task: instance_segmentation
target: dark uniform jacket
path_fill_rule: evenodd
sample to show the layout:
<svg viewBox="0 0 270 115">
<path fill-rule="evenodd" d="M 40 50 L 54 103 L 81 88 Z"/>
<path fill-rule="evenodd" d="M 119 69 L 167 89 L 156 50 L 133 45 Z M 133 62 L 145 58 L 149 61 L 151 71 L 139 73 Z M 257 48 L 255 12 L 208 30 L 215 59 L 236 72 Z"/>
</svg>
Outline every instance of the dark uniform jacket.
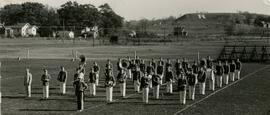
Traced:
<svg viewBox="0 0 270 115">
<path fill-rule="evenodd" d="M 236 70 L 240 70 L 242 66 L 242 65 L 240 61 L 236 61 L 235 65 L 236 63 Z"/>
<path fill-rule="evenodd" d="M 164 70 L 163 71 L 163 66 L 158 65 L 160 66 L 157 67 L 157 74 L 162 75 Z"/>
<path fill-rule="evenodd" d="M 86 88 L 87 90 L 87 84 L 84 82 L 80 80 L 76 80 L 73 84 L 73 85 L 75 89 L 75 93 L 76 95 L 81 92 L 83 92 Z"/>
<path fill-rule="evenodd" d="M 207 68 L 212 68 L 213 64 L 212 60 L 207 59 L 206 64 L 207 62 Z"/>
<path fill-rule="evenodd" d="M 166 71 L 169 67 L 172 67 L 172 64 L 170 63 L 166 63 L 165 67 Z"/>
<path fill-rule="evenodd" d="M 187 79 L 189 87 L 190 86 L 194 86 L 196 82 L 196 78 L 195 74 L 187 74 Z"/>
<path fill-rule="evenodd" d="M 205 71 L 201 71 L 201 69 L 198 73 L 198 82 L 202 83 L 206 82 L 206 72 Z"/>
<path fill-rule="evenodd" d="M 152 85 L 155 86 L 159 85 L 161 80 L 160 76 L 155 74 L 152 76 Z"/>
<path fill-rule="evenodd" d="M 140 71 L 144 73 L 146 72 L 146 65 L 142 63 L 140 65 Z"/>
<path fill-rule="evenodd" d="M 198 74 L 199 70 L 199 66 L 197 65 L 192 65 L 192 67 L 193 73 Z"/>
<path fill-rule="evenodd" d="M 79 73 L 75 73 L 74 76 L 74 81 L 78 79 L 79 75 Z"/>
<path fill-rule="evenodd" d="M 126 75 L 122 73 L 118 73 L 117 80 L 119 83 L 125 83 L 126 79 Z"/>
<path fill-rule="evenodd" d="M 141 79 L 142 73 L 139 71 L 135 71 L 133 75 L 133 82 Z"/>
<path fill-rule="evenodd" d="M 49 84 L 49 82 L 51 78 L 51 77 L 48 73 L 47 75 L 43 74 L 41 78 L 41 79 L 43 86 L 48 86 Z"/>
<path fill-rule="evenodd" d="M 204 59 L 200 61 L 200 65 L 201 67 L 205 67 L 206 65 L 206 61 Z"/>
<path fill-rule="evenodd" d="M 229 74 L 230 69 L 229 65 L 223 65 L 224 73 L 225 74 Z"/>
<path fill-rule="evenodd" d="M 99 66 L 93 66 L 94 70 L 94 72 L 96 72 L 100 71 L 100 70 Z"/>
<path fill-rule="evenodd" d="M 185 91 L 186 90 L 187 80 L 185 79 L 178 79 L 178 91 Z"/>
<path fill-rule="evenodd" d="M 146 71 L 148 74 L 153 74 L 154 70 L 153 72 L 154 68 L 151 66 L 147 66 Z"/>
<path fill-rule="evenodd" d="M 131 63 L 128 68 L 129 69 L 131 69 L 131 71 L 133 74 L 136 70 L 136 64 L 132 63 Z"/>
<path fill-rule="evenodd" d="M 90 72 L 89 75 L 89 83 L 95 83 L 97 78 L 96 74 L 94 72 Z"/>
<path fill-rule="evenodd" d="M 113 87 L 114 83 L 115 83 L 115 79 L 114 76 L 106 76 L 105 81 L 105 87 Z"/>
<path fill-rule="evenodd" d="M 236 65 L 234 64 L 230 64 L 230 72 L 235 72 L 236 68 Z"/>
<path fill-rule="evenodd" d="M 144 77 L 141 78 L 141 88 L 145 88 L 149 87 L 150 83 L 151 78 L 150 80 L 150 78 L 144 76 Z"/>
<path fill-rule="evenodd" d="M 67 76 L 67 72 L 65 71 L 60 71 L 58 75 L 58 76 L 57 80 L 61 82 L 66 82 Z"/>
<path fill-rule="evenodd" d="M 216 75 L 220 75 L 219 76 L 223 75 L 224 71 L 223 66 L 221 66 L 217 65 L 216 68 Z"/>
<path fill-rule="evenodd" d="M 188 70 L 188 63 L 184 61 L 182 63 L 182 69 L 183 67 L 185 74 Z"/>
<path fill-rule="evenodd" d="M 171 71 L 166 71 L 165 76 L 165 81 L 167 82 L 171 82 L 169 81 L 173 80 L 173 72 Z"/>
<path fill-rule="evenodd" d="M 180 64 L 182 63 L 177 63 L 179 62 L 175 63 L 175 65 L 176 75 L 180 75 Z"/>
</svg>

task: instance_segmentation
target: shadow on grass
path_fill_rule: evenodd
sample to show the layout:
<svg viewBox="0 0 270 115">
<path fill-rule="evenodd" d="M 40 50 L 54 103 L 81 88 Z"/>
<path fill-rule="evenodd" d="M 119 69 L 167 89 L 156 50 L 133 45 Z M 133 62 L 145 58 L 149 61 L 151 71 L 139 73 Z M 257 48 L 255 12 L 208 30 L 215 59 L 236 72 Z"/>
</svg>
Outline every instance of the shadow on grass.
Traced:
<svg viewBox="0 0 270 115">
<path fill-rule="evenodd" d="M 6 95 L 1 97 L 4 98 L 15 99 L 19 99 L 26 98 L 26 96 L 20 96 L 10 95 Z"/>
<path fill-rule="evenodd" d="M 126 102 L 128 101 L 121 101 L 117 102 L 113 102 L 109 104 L 126 104 L 137 105 L 141 105 L 145 103 L 138 101 L 134 102 L 136 101 L 130 102 L 132 101 Z"/>
<path fill-rule="evenodd" d="M 76 111 L 76 109 L 19 109 L 19 111 L 51 111 L 49 112 L 54 111 Z"/>
</svg>

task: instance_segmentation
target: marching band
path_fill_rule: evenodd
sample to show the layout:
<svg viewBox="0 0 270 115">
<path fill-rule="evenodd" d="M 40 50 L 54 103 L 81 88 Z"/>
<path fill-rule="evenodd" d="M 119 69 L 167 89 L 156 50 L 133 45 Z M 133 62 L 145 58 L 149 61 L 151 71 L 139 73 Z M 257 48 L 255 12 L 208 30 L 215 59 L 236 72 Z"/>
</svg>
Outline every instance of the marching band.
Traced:
<svg viewBox="0 0 270 115">
<path fill-rule="evenodd" d="M 214 91 L 216 87 L 220 88 L 225 85 L 227 85 L 229 81 L 239 80 L 241 71 L 242 65 L 238 58 L 235 63 L 232 59 L 230 64 L 226 60 L 224 64 L 219 60 L 215 66 L 213 61 L 209 55 L 206 59 L 202 59 L 197 62 L 196 61 L 191 64 L 189 62 L 186 58 L 183 58 L 182 62 L 178 59 L 177 59 L 173 70 L 172 62 L 169 58 L 165 62 L 161 57 L 157 62 L 153 59 L 146 65 L 144 59 L 137 57 L 132 60 L 128 57 L 127 59 L 119 59 L 117 63 L 117 67 L 118 73 L 115 79 L 113 72 L 113 65 L 110 60 L 107 60 L 104 76 L 105 77 L 106 100 L 109 104 L 113 102 L 113 87 L 117 84 L 119 85 L 121 96 L 126 99 L 126 87 L 127 83 L 132 77 L 133 86 L 135 93 L 142 93 L 142 101 L 145 103 L 149 103 L 149 94 L 152 89 L 154 99 L 160 99 L 160 91 L 161 87 L 165 86 L 166 93 L 172 95 L 174 90 L 173 89 L 173 85 L 176 81 L 178 83 L 177 88 L 180 98 L 180 104 L 185 104 L 186 100 L 187 92 L 188 94 L 188 99 L 195 100 L 195 94 L 197 83 L 200 96 L 201 95 L 205 95 L 205 90 L 206 84 L 208 82 L 209 90 Z M 86 62 L 83 56 L 80 62 L 75 74 L 74 73 L 73 85 L 75 89 L 75 94 L 77 97 L 78 111 L 82 111 L 83 109 L 84 92 L 88 87 L 91 96 L 96 96 L 96 87 L 99 86 L 100 74 L 100 68 L 97 62 L 94 62 L 89 74 L 89 78 L 87 82 L 84 81 L 84 77 L 86 70 Z M 42 83 L 43 87 L 43 99 L 49 99 L 49 84 L 51 77 L 48 70 L 44 69 L 44 73 L 41 78 Z M 63 96 L 66 92 L 67 72 L 63 66 L 61 66 L 57 79 L 60 83 L 60 92 Z M 26 71 L 26 75 L 24 80 L 24 84 L 26 88 L 26 96 L 31 98 L 31 89 L 32 75 L 27 67 Z"/>
</svg>

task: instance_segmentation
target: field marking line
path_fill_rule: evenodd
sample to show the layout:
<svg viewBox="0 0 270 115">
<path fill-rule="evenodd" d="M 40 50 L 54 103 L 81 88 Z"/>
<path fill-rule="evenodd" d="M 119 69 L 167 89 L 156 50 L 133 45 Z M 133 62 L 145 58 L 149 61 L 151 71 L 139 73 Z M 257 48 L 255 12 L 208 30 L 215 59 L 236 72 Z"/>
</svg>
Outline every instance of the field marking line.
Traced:
<svg viewBox="0 0 270 115">
<path fill-rule="evenodd" d="M 85 108 L 83 112 L 87 111 L 85 110 L 90 110 L 95 108 L 107 105 L 107 104 L 104 100 L 104 103 L 96 105 L 97 106 L 93 106 L 91 107 L 86 109 Z M 133 96 L 139 94 L 137 93 L 132 93 L 134 94 L 130 94 L 125 97 L 125 99 L 126 99 Z M 113 103 L 121 100 L 123 98 L 118 98 L 120 99 L 113 100 L 112 104 Z M 75 113 L 71 113 L 70 115 L 78 114 L 76 111 Z"/>
<path fill-rule="evenodd" d="M 198 101 L 188 105 L 182 109 L 174 113 L 173 115 L 176 115 L 184 111 L 197 104 L 205 100 L 219 92 L 237 83 L 254 74 L 265 69 L 269 67 L 270 65 L 268 65 L 255 71 L 246 75 L 238 80 L 230 84 L 229 84 L 222 88 L 217 90 L 203 98 Z"/>
<path fill-rule="evenodd" d="M 3 78 L 0 79 L 3 80 L 7 80 L 12 79 L 23 78 L 23 76 L 17 76 L 13 77 Z"/>
</svg>

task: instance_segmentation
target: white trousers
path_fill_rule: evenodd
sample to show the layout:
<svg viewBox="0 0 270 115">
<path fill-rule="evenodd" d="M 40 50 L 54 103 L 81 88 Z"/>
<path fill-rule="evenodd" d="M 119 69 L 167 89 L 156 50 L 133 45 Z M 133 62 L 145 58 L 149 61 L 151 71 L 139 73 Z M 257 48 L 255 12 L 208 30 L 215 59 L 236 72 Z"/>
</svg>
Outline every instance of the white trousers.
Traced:
<svg viewBox="0 0 270 115">
<path fill-rule="evenodd" d="M 89 87 L 90 93 L 91 96 L 95 96 L 96 94 L 96 83 L 90 83 L 90 89 Z"/>
<path fill-rule="evenodd" d="M 148 103 L 149 91 L 149 87 L 145 88 L 143 88 L 143 101 L 144 103 Z"/>
<path fill-rule="evenodd" d="M 43 98 L 49 98 L 49 85 L 45 86 L 43 86 Z"/>
<path fill-rule="evenodd" d="M 221 88 L 222 86 L 222 75 L 216 75 L 216 82 L 218 87 Z"/>
<path fill-rule="evenodd" d="M 228 74 L 224 74 L 223 77 L 223 84 L 227 85 L 228 83 L 229 75 Z"/>
<path fill-rule="evenodd" d="M 61 94 L 65 94 L 66 92 L 66 83 L 64 82 L 60 82 L 59 87 L 60 85 L 60 92 Z"/>
<path fill-rule="evenodd" d="M 138 81 L 134 81 L 133 85 L 134 83 L 134 90 L 137 92 L 141 91 L 140 90 L 140 85 Z"/>
<path fill-rule="evenodd" d="M 236 70 L 235 75 L 235 79 L 238 80 L 240 79 L 240 70 Z"/>
<path fill-rule="evenodd" d="M 214 91 L 215 89 L 215 77 L 212 69 L 207 69 L 206 76 L 208 78 L 209 84 L 209 90 L 210 90 Z"/>
<path fill-rule="evenodd" d="M 112 102 L 113 96 L 113 87 L 106 87 L 106 101 L 108 102 Z"/>
<path fill-rule="evenodd" d="M 150 79 L 149 83 L 149 87 L 151 90 L 153 86 L 152 85 L 152 79 Z"/>
<path fill-rule="evenodd" d="M 194 100 L 195 98 L 195 86 L 189 86 L 189 99 Z"/>
<path fill-rule="evenodd" d="M 99 75 L 100 74 L 96 73 L 96 80 L 95 83 L 97 87 L 99 84 Z"/>
<path fill-rule="evenodd" d="M 163 84 L 163 76 L 165 75 L 161 74 L 163 75 L 159 75 L 161 79 L 160 78 L 160 83 Z"/>
<path fill-rule="evenodd" d="M 204 83 L 199 82 L 199 93 L 203 95 L 205 95 L 205 84 L 207 83 L 203 82 Z"/>
<path fill-rule="evenodd" d="M 173 93 L 173 91 L 172 82 L 167 82 L 167 86 L 166 89 L 167 93 Z"/>
<path fill-rule="evenodd" d="M 158 86 L 155 86 L 153 91 L 153 95 L 155 99 L 159 99 L 159 93 L 160 85 L 156 85 Z"/>
<path fill-rule="evenodd" d="M 31 85 L 27 85 L 26 87 L 25 85 L 26 91 L 26 95 L 27 97 L 31 97 Z"/>
<path fill-rule="evenodd" d="M 130 79 L 132 78 L 132 74 L 131 69 L 127 69 L 127 78 L 131 78 Z"/>
<path fill-rule="evenodd" d="M 229 75 L 230 81 L 234 82 L 235 80 L 235 72 L 230 72 Z"/>
<path fill-rule="evenodd" d="M 126 96 L 126 83 L 121 83 L 119 84 L 120 88 L 121 96 L 124 97 Z"/>
<path fill-rule="evenodd" d="M 178 92 L 180 93 L 180 104 L 185 104 L 186 102 L 186 90 Z"/>
</svg>

